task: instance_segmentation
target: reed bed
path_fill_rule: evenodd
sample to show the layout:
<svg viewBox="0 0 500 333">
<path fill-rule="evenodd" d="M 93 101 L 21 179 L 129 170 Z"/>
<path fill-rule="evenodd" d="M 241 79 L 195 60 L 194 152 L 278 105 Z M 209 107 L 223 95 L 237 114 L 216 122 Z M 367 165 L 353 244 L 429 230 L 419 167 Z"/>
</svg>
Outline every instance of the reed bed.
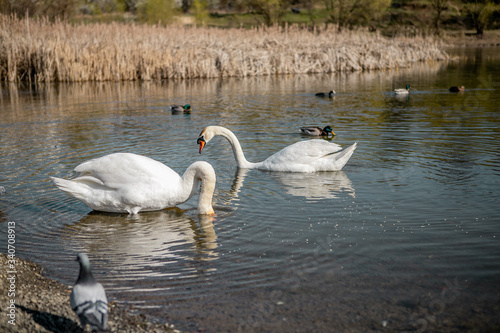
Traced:
<svg viewBox="0 0 500 333">
<path fill-rule="evenodd" d="M 72 25 L 64 22 L 53 23 L 42 20 L 23 20 L 7 16 L 0 16 L 0 80 L 11 82 L 27 81 L 36 82 L 67 82 L 177 79 L 286 74 L 328 73 L 377 70 L 411 66 L 413 62 L 443 60 L 449 58 L 436 40 L 420 37 L 403 37 L 387 38 L 365 31 L 350 31 L 338 32 L 335 26 L 318 33 L 294 26 L 288 27 L 255 28 L 251 30 L 239 29 L 224 30 L 215 28 L 172 26 L 165 27 L 119 23 L 105 24 Z"/>
</svg>

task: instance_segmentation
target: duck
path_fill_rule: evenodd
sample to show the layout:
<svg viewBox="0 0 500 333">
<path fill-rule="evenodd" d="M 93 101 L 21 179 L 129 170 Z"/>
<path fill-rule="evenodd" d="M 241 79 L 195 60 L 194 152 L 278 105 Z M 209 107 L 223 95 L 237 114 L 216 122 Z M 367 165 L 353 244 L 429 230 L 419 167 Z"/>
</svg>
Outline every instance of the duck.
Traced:
<svg viewBox="0 0 500 333">
<path fill-rule="evenodd" d="M 464 92 L 465 90 L 465 86 L 459 86 L 461 87 L 455 86 L 453 86 L 449 88 L 449 91 L 452 92 Z"/>
<path fill-rule="evenodd" d="M 183 113 L 186 114 L 190 114 L 191 112 L 191 106 L 188 104 L 184 105 L 171 105 L 170 108 L 171 112 L 175 114 Z"/>
<path fill-rule="evenodd" d="M 249 162 L 245 157 L 239 141 L 234 133 L 225 127 L 219 126 L 207 126 L 201 132 L 197 140 L 200 155 L 209 141 L 215 136 L 221 136 L 227 139 L 231 145 L 238 168 L 249 169 L 255 169 L 271 171 L 288 172 L 303 172 L 308 173 L 322 171 L 340 171 L 350 158 L 356 148 L 357 142 L 340 152 L 341 148 L 338 144 L 329 142 L 321 139 L 315 139 L 297 142 L 284 148 L 261 162 Z"/>
<path fill-rule="evenodd" d="M 393 91 L 397 94 L 409 94 L 410 88 L 410 86 L 411 85 L 407 84 L 405 89 L 396 89 Z"/>
<path fill-rule="evenodd" d="M 94 279 L 93 275 L 90 268 L 90 262 L 88 256 L 83 253 L 78 253 L 76 260 L 80 265 L 80 269 L 78 278 L 72 289 L 70 296 L 70 303 L 71 307 L 79 317 L 82 328 L 85 332 L 86 325 L 89 324 L 92 332 L 103 331 L 107 331 L 108 313 L 108 302 L 105 291 L 102 285 Z"/>
<path fill-rule="evenodd" d="M 51 177 L 56 186 L 61 190 L 81 201 L 93 210 L 114 213 L 128 213 L 133 215 L 143 211 L 154 211 L 178 205 L 192 197 L 201 182 L 201 190 L 198 203 L 198 214 L 215 215 L 212 205 L 212 199 L 216 181 L 215 171 L 208 162 L 198 161 L 191 164 L 181 176 L 166 165 L 151 158 L 131 153 L 113 153 L 81 163 L 73 170 L 80 174 L 74 179 L 66 179 Z"/>
<path fill-rule="evenodd" d="M 337 93 L 333 90 L 332 90 L 328 93 L 320 92 L 315 94 L 315 96 L 320 97 L 329 97 L 329 98 L 333 97 L 334 93 L 335 94 Z"/>
<path fill-rule="evenodd" d="M 304 134 L 312 136 L 327 136 L 331 133 L 334 137 L 335 135 L 330 125 L 327 126 L 323 128 L 319 127 L 303 127 L 299 129 L 301 130 L 302 134 Z"/>
</svg>

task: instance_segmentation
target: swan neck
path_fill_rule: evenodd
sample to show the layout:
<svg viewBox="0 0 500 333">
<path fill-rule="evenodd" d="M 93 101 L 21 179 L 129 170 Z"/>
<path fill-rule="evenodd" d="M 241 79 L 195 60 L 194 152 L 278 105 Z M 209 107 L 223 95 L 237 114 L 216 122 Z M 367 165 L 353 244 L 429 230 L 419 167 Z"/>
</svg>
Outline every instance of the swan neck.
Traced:
<svg viewBox="0 0 500 333">
<path fill-rule="evenodd" d="M 230 143 L 233 150 L 234 155 L 238 165 L 238 167 L 243 168 L 252 168 L 255 163 L 249 162 L 245 157 L 240 143 L 235 134 L 231 131 L 223 127 L 219 127 L 217 134 L 222 136 L 226 138 Z"/>
<path fill-rule="evenodd" d="M 201 189 L 198 204 L 198 208 L 199 214 L 214 214 L 212 203 L 213 193 L 215 189 L 216 178 L 214 169 L 209 163 L 200 161 L 192 164 L 188 168 L 182 177 L 183 181 L 183 193 L 188 194 L 187 201 L 197 191 L 198 185 L 201 181 Z"/>
</svg>

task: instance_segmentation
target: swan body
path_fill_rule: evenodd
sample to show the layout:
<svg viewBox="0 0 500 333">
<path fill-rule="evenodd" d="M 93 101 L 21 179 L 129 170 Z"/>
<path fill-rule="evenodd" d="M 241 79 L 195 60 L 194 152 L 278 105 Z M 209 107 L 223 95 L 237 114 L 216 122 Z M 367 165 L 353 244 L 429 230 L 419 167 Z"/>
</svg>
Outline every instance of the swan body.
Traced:
<svg viewBox="0 0 500 333">
<path fill-rule="evenodd" d="M 452 92 L 463 92 L 465 91 L 465 87 L 463 86 L 457 87 L 459 86 L 453 86 L 449 88 L 449 91 Z"/>
<path fill-rule="evenodd" d="M 175 114 L 182 113 L 188 114 L 191 113 L 191 108 L 189 104 L 185 104 L 187 105 L 172 105 L 170 106 L 171 112 Z"/>
<path fill-rule="evenodd" d="M 327 126 L 323 128 L 319 127 L 303 127 L 299 129 L 301 130 L 302 134 L 304 134 L 312 136 L 327 136 L 331 133 L 334 137 L 335 135 L 335 134 L 332 129 L 331 126 Z"/>
<path fill-rule="evenodd" d="M 166 165 L 148 157 L 129 153 L 115 153 L 87 161 L 77 166 L 74 170 L 80 173 L 76 178 L 68 180 L 54 177 L 51 178 L 61 190 L 78 199 L 94 210 L 107 212 L 136 214 L 140 211 L 153 211 L 175 206 L 186 201 L 193 196 L 201 181 L 201 190 L 198 205 L 199 213 L 213 215 L 214 211 L 211 203 L 216 181 L 215 171 L 209 163 L 200 161 L 194 163 L 189 166 L 182 177 Z"/>
<path fill-rule="evenodd" d="M 329 93 L 319 92 L 321 93 L 316 93 L 315 96 L 320 97 L 329 97 L 329 98 L 333 97 L 334 93 L 335 94 L 337 93 L 333 90 L 332 89 Z"/>
<path fill-rule="evenodd" d="M 410 86 L 411 85 L 407 84 L 405 89 L 396 89 L 393 91 L 397 94 L 409 94 L 410 88 Z"/>
<path fill-rule="evenodd" d="M 236 136 L 229 129 L 219 126 L 208 126 L 199 134 L 198 143 L 200 145 L 199 152 L 201 153 L 206 144 L 215 136 L 219 135 L 224 137 L 230 142 L 239 168 L 244 168 L 266 170 L 271 171 L 294 172 L 339 171 L 345 165 L 356 148 L 357 143 L 355 143 L 340 153 L 341 147 L 337 144 L 320 139 L 316 139 L 304 141 L 300 141 L 288 146 L 261 162 L 253 163 L 246 160 L 240 144 Z"/>
</svg>

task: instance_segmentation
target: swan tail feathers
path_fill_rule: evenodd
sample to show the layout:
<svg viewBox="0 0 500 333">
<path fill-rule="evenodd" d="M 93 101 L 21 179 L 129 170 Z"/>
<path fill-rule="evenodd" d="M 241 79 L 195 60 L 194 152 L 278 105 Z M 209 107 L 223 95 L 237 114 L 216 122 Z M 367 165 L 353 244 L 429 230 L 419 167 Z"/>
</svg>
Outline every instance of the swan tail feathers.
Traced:
<svg viewBox="0 0 500 333">
<path fill-rule="evenodd" d="M 337 170 L 341 170 L 345 165 L 351 157 L 353 153 L 357 147 L 357 142 L 345 149 L 341 152 L 335 154 L 335 162 Z"/>
<path fill-rule="evenodd" d="M 89 192 L 89 187 L 79 182 L 64 179 L 55 177 L 51 177 L 51 178 L 57 187 L 61 190 L 80 200 L 85 199 Z"/>
</svg>

